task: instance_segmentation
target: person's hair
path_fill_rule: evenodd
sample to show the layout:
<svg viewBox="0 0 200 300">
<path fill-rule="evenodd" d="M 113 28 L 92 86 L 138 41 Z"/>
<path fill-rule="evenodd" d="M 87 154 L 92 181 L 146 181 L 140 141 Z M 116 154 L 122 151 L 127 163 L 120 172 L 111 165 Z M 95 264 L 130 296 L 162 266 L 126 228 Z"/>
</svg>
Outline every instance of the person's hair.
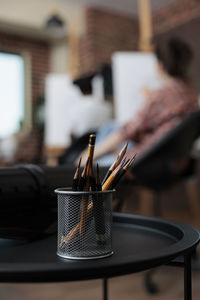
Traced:
<svg viewBox="0 0 200 300">
<path fill-rule="evenodd" d="M 162 64 L 164 69 L 170 76 L 178 78 L 185 80 L 188 79 L 188 75 L 189 67 L 193 57 L 193 54 L 191 49 L 189 45 L 185 42 L 179 38 L 174 38 L 162 40 L 158 41 L 155 46 L 155 53 L 158 59 Z"/>
<path fill-rule="evenodd" d="M 89 73 L 91 74 L 86 74 L 78 78 L 73 81 L 73 84 L 78 86 L 81 91 L 84 95 L 92 94 L 92 80 L 95 75 L 95 73 Z"/>
</svg>

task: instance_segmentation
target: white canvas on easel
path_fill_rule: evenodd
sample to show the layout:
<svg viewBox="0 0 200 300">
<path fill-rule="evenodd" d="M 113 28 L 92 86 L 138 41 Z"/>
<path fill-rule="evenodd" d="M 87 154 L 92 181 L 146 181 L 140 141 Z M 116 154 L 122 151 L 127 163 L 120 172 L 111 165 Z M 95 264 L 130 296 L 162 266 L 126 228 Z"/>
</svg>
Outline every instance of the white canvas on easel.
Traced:
<svg viewBox="0 0 200 300">
<path fill-rule="evenodd" d="M 101 78 L 96 78 L 96 80 L 93 87 L 94 91 L 92 95 L 83 95 L 78 86 L 74 85 L 69 75 L 65 74 L 48 74 L 45 83 L 45 132 L 44 134 L 45 146 L 54 148 L 58 147 L 65 148 L 71 146 L 72 136 L 78 137 L 92 130 L 96 131 L 97 129 L 111 118 L 112 108 L 108 102 L 104 101 L 103 94 L 103 87 Z"/>
<path fill-rule="evenodd" d="M 141 90 L 145 87 L 151 89 L 159 87 L 161 83 L 157 76 L 156 68 L 156 64 L 157 64 L 155 55 L 151 53 L 131 52 L 115 52 L 112 57 L 113 82 L 114 92 L 114 112 L 115 118 L 118 123 L 122 124 L 135 116 L 145 103 L 144 97 Z"/>
<path fill-rule="evenodd" d="M 72 81 L 69 75 L 65 74 L 48 74 L 46 78 L 45 85 L 45 145 L 49 147 L 68 147 L 71 143 L 71 135 L 70 112 L 72 107 L 76 106 L 80 103 L 80 99 L 81 95 L 80 90 L 76 86 L 72 84 Z"/>
</svg>

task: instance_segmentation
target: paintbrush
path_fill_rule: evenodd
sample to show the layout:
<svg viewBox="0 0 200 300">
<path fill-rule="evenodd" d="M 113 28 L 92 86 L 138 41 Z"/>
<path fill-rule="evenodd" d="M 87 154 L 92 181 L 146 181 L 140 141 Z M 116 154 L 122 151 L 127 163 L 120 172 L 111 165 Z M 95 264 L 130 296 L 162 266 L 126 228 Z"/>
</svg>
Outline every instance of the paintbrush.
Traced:
<svg viewBox="0 0 200 300">
<path fill-rule="evenodd" d="M 95 146 L 96 136 L 95 134 L 91 134 L 89 137 L 88 154 L 88 162 L 86 170 L 86 177 L 85 182 L 84 191 L 89 191 L 90 187 L 90 175 L 92 171 L 93 161 L 94 148 Z M 82 204 L 81 214 L 80 223 L 80 229 L 79 231 L 81 235 L 83 234 L 86 229 L 87 221 L 86 223 L 87 217 L 87 213 L 88 199 L 88 195 L 83 195 Z"/>
<path fill-rule="evenodd" d="M 105 223 L 104 204 L 102 197 L 102 194 L 97 194 L 96 207 L 96 211 L 97 213 L 95 221 L 96 227 L 96 239 L 98 244 L 105 244 L 106 240 L 106 234 Z M 100 181 L 99 167 L 97 163 L 97 176 L 96 185 L 97 191 L 101 191 L 102 190 L 101 179 Z M 95 206 L 94 209 L 95 211 Z"/>
<path fill-rule="evenodd" d="M 81 159 L 82 158 L 80 158 L 78 166 L 76 169 L 73 180 L 72 189 L 73 191 L 77 191 L 79 186 L 80 169 Z"/>
<path fill-rule="evenodd" d="M 122 167 L 120 163 L 112 172 L 105 182 L 102 186 L 102 191 L 108 190 L 111 186 L 115 178 L 121 169 Z"/>
<path fill-rule="evenodd" d="M 112 188 L 115 188 L 116 186 L 127 171 L 133 164 L 134 160 L 135 160 L 136 154 L 134 154 L 134 156 L 130 159 L 129 159 L 125 162 L 124 163 L 124 164 L 121 169 L 115 177 L 112 183 Z"/>
<path fill-rule="evenodd" d="M 86 175 L 89 161 L 89 160 L 88 158 L 85 166 L 82 172 L 79 182 L 78 189 L 79 191 L 83 191 L 85 186 L 86 179 Z"/>
<path fill-rule="evenodd" d="M 121 150 L 117 157 L 117 158 L 110 167 L 107 172 L 102 182 L 102 186 L 104 184 L 113 171 L 121 162 L 125 154 L 127 149 L 128 143 L 126 143 Z"/>
</svg>

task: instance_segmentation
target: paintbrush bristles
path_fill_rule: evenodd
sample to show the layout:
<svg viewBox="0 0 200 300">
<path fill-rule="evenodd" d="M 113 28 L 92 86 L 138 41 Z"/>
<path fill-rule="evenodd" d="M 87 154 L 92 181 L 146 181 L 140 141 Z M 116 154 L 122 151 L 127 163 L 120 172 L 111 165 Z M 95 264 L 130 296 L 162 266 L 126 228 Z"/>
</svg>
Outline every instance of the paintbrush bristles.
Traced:
<svg viewBox="0 0 200 300">
<path fill-rule="evenodd" d="M 91 145 L 95 145 L 96 137 L 96 135 L 94 134 L 90 134 L 89 139 L 89 144 Z"/>
<path fill-rule="evenodd" d="M 74 176 L 74 179 L 78 179 L 80 174 L 80 169 L 81 159 L 80 157 L 79 163 Z"/>
<path fill-rule="evenodd" d="M 90 167 L 92 167 L 93 163 L 93 158 L 94 150 L 95 146 L 96 136 L 95 134 L 91 134 L 89 138 L 88 153 L 88 158 L 90 158 Z"/>
<path fill-rule="evenodd" d="M 135 153 L 131 159 L 130 159 L 128 163 L 127 162 L 126 170 L 130 168 L 132 166 L 136 156 L 136 155 Z"/>
<path fill-rule="evenodd" d="M 80 157 L 79 164 L 78 165 L 79 170 L 80 169 L 82 157 Z"/>
<path fill-rule="evenodd" d="M 123 147 L 119 154 L 119 156 L 121 159 L 121 161 L 124 156 L 127 150 L 128 144 L 127 142 Z"/>
<path fill-rule="evenodd" d="M 124 158 L 121 162 L 112 172 L 105 182 L 102 187 L 102 190 L 106 190 L 110 188 L 120 172 L 123 170 L 124 170 L 123 173 L 125 173 L 130 167 L 132 165 L 135 158 L 136 154 L 130 159 L 128 159 Z"/>
<path fill-rule="evenodd" d="M 112 171 L 119 165 L 123 158 L 125 154 L 127 149 L 128 143 L 126 143 L 121 150 L 117 157 L 117 158 L 114 162 L 109 169 Z"/>
<path fill-rule="evenodd" d="M 128 143 L 126 143 L 121 150 L 117 157 L 117 158 L 110 167 L 107 172 L 103 179 L 102 184 L 103 185 L 109 177 L 114 169 L 116 169 L 116 168 L 121 162 L 125 154 L 127 149 Z"/>
</svg>

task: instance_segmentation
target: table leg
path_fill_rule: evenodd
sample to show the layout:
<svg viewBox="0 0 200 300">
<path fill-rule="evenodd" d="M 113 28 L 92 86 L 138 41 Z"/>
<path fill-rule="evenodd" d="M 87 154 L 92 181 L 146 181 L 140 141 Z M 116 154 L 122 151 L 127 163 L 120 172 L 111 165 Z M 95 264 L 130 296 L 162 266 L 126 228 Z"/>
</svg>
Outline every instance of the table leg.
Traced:
<svg viewBox="0 0 200 300">
<path fill-rule="evenodd" d="M 109 279 L 105 278 L 103 280 L 103 300 L 108 300 L 108 280 Z"/>
<path fill-rule="evenodd" d="M 152 276 L 154 273 L 156 269 L 151 269 L 147 271 L 146 270 L 144 281 L 145 287 L 147 291 L 151 294 L 154 294 L 158 292 L 158 288 L 156 284 L 154 282 L 152 278 Z"/>
<path fill-rule="evenodd" d="M 192 300 L 192 282 L 191 265 L 191 253 L 189 253 L 184 256 L 184 300 Z"/>
</svg>

